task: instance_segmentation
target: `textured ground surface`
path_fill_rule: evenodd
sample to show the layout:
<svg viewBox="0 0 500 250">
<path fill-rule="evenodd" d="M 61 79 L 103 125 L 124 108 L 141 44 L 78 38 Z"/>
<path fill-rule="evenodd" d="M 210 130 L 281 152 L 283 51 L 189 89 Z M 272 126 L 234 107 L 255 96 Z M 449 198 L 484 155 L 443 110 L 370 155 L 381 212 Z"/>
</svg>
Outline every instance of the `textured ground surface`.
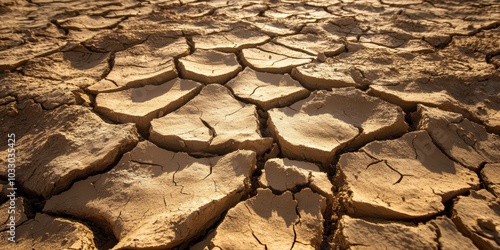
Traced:
<svg viewBox="0 0 500 250">
<path fill-rule="evenodd" d="M 450 0 L 384 0 L 284 1 L 99 0 L 8 0 L 0 2 L 0 216 L 1 248 L 14 249 L 440 249 L 500 249 L 500 2 L 493 0 L 472 1 Z M 16 201 L 9 201 L 8 165 L 9 147 L 6 134 L 16 134 Z M 16 243 L 8 243 L 10 208 L 15 206 Z"/>
</svg>

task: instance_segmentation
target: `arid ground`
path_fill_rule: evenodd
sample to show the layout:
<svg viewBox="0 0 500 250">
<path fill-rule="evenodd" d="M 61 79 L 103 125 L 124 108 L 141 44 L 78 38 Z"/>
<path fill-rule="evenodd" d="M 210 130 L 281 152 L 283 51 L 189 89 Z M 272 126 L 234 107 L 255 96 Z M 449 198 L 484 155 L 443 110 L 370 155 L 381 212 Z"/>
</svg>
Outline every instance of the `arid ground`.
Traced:
<svg viewBox="0 0 500 250">
<path fill-rule="evenodd" d="M 500 1 L 424 0 L 242 1 L 138 0 L 3 0 L 0 4 L 0 194 L 1 249 L 272 249 L 500 249 Z"/>
</svg>

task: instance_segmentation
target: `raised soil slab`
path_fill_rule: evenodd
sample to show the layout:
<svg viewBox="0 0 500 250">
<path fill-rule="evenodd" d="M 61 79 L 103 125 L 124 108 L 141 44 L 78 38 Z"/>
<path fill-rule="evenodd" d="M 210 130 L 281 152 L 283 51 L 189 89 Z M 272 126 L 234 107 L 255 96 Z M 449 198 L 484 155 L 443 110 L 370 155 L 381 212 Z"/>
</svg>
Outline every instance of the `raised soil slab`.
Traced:
<svg viewBox="0 0 500 250">
<path fill-rule="evenodd" d="M 214 50 L 206 50 L 198 49 L 193 54 L 179 59 L 179 67 L 183 77 L 207 84 L 214 83 L 225 83 L 236 75 L 243 68 L 238 62 L 235 54 L 219 52 Z"/>
<path fill-rule="evenodd" d="M 9 243 L 9 249 L 64 249 L 87 249 L 91 250 L 98 249 L 96 245 L 94 232 L 87 226 L 80 222 L 68 219 L 55 217 L 46 214 L 38 213 L 34 218 L 27 221 L 16 229 L 16 243 Z"/>
<path fill-rule="evenodd" d="M 327 56 L 334 56 L 339 54 L 345 51 L 345 47 L 343 43 L 333 41 L 314 34 L 296 34 L 296 35 L 277 37 L 273 40 L 275 43 L 297 50 L 301 51 L 319 58 Z"/>
<path fill-rule="evenodd" d="M 471 239 L 479 249 L 500 249 L 500 243 L 498 239 L 500 238 L 500 198 L 496 197 L 485 189 L 477 191 L 471 191 L 470 196 L 459 197 L 454 203 L 452 210 L 452 218 L 460 232 Z"/>
<path fill-rule="evenodd" d="M 266 35 L 256 30 L 246 29 L 235 29 L 228 32 L 217 33 L 205 36 L 199 36 L 193 37 L 193 41 L 195 49 L 213 50 L 217 50 L 223 52 L 235 52 L 240 50 L 244 48 L 248 48 L 257 46 L 266 42 L 270 40 L 269 36 Z"/>
<path fill-rule="evenodd" d="M 399 139 L 383 141 L 374 141 L 361 148 L 358 152 L 342 154 L 337 166 L 337 178 L 343 183 L 340 196 L 343 204 L 349 214 L 357 216 L 369 216 L 378 218 L 399 219 L 427 219 L 445 210 L 444 203 L 461 194 L 479 187 L 479 179 L 476 173 L 455 162 L 449 158 L 436 147 L 428 133 L 424 131 L 414 131 L 406 134 Z"/>
<path fill-rule="evenodd" d="M 288 107 L 268 111 L 269 115 L 268 125 L 273 135 L 277 140 L 284 156 L 294 159 L 308 160 L 318 162 L 329 163 L 337 152 L 348 145 L 353 146 L 358 146 L 378 138 L 385 138 L 402 134 L 408 129 L 404 119 L 404 114 L 400 108 L 376 98 L 367 95 L 362 91 L 352 88 L 343 88 L 330 91 L 315 91 L 306 99 L 298 102 Z"/>
<path fill-rule="evenodd" d="M 44 212 L 66 214 L 104 224 L 110 228 L 119 242 L 114 249 L 131 248 L 172 248 L 202 232 L 212 225 L 224 211 L 235 205 L 250 189 L 250 178 L 256 167 L 256 154 L 251 151 L 236 151 L 224 156 L 209 158 L 194 158 L 184 153 L 176 153 L 164 150 L 147 141 L 142 141 L 131 152 L 125 153 L 119 163 L 110 171 L 75 183 L 69 190 L 48 200 L 44 208 Z"/>
<path fill-rule="evenodd" d="M 485 127 L 469 120 L 458 113 L 449 112 L 434 108 L 424 106 L 419 104 L 417 107 L 417 112 L 413 114 L 413 120 L 416 124 L 417 129 L 425 130 L 429 133 L 433 140 L 450 158 L 473 170 L 477 170 L 486 163 L 500 163 L 500 136 L 487 132 Z"/>
<path fill-rule="evenodd" d="M 157 85 L 163 83 L 176 77 L 177 75 L 174 58 L 189 54 L 189 47 L 184 38 L 177 38 L 163 37 L 160 35 L 151 35 L 146 41 L 122 51 L 116 52 L 113 67 L 107 76 L 99 82 L 88 88 L 88 90 L 94 93 L 107 92 L 148 85 Z"/>
<path fill-rule="evenodd" d="M 322 240 L 323 224 L 323 218 L 322 213 L 325 208 L 325 198 L 317 194 L 307 188 L 295 194 L 288 191 L 280 195 L 275 195 L 268 189 L 257 189 L 257 195 L 243 202 L 238 203 L 235 207 L 231 208 L 222 222 L 216 229 L 214 234 L 206 246 L 209 249 L 267 249 L 271 250 L 288 249 L 317 249 L 320 245 Z"/>
<path fill-rule="evenodd" d="M 110 165 L 122 154 L 134 147 L 138 141 L 138 137 L 135 126 L 131 124 L 111 124 L 107 123 L 89 109 L 81 106 L 71 105 L 66 105 L 50 111 L 44 111 L 40 105 L 29 101 L 17 106 L 18 114 L 14 116 L 5 115 L 6 110 L 0 108 L 0 122 L 8 128 L 10 133 L 15 133 L 18 142 L 16 146 L 17 156 L 17 166 L 16 183 L 22 187 L 26 192 L 47 198 L 68 188 L 76 180 L 106 169 Z M 7 144 L 0 149 L 0 172 L 7 177 Z"/>
<path fill-rule="evenodd" d="M 255 71 L 248 67 L 225 85 L 231 89 L 235 96 L 252 103 L 265 110 L 273 108 L 288 106 L 301 99 L 305 98 L 309 95 L 309 91 L 304 88 L 299 82 L 293 79 L 287 74 L 275 74 Z"/>
<path fill-rule="evenodd" d="M 116 92 L 98 94 L 96 98 L 96 110 L 115 122 L 124 123 L 135 123 L 140 131 L 148 131 L 152 119 L 161 117 L 179 108 L 196 95 L 202 89 L 202 84 L 193 81 L 176 78 L 160 85 L 149 85 L 138 88 L 133 88 Z"/>
<path fill-rule="evenodd" d="M 266 161 L 262 174 L 259 179 L 259 182 L 261 186 L 270 188 L 279 192 L 294 191 L 305 186 L 309 187 L 316 192 L 326 197 L 331 200 L 333 200 L 333 187 L 326 173 L 321 171 L 317 165 L 309 162 L 297 161 L 284 158 L 285 159 L 277 158 L 273 158 Z"/>
<path fill-rule="evenodd" d="M 267 43 L 256 48 L 242 49 L 241 58 L 244 63 L 256 70 L 271 73 L 289 73 L 294 67 L 311 62 L 311 61 L 317 57 L 273 43 Z"/>
<path fill-rule="evenodd" d="M 368 221 L 363 219 L 353 218 L 347 215 L 343 215 L 339 221 L 338 229 L 335 233 L 335 245 L 339 246 L 343 249 L 351 249 L 355 250 L 366 249 L 438 249 L 437 235 L 435 229 L 432 225 L 404 223 L 389 221 Z"/>
<path fill-rule="evenodd" d="M 260 135 L 259 128 L 259 122 L 256 108 L 254 105 L 241 103 L 233 97 L 229 90 L 223 86 L 218 84 L 209 84 L 203 88 L 200 94 L 179 109 L 159 119 L 155 119 L 151 122 L 150 135 L 150 140 L 160 146 L 177 151 L 214 153 L 221 154 L 233 151 L 239 149 L 249 149 L 257 152 L 262 153 L 272 146 L 272 138 L 265 138 Z"/>
</svg>

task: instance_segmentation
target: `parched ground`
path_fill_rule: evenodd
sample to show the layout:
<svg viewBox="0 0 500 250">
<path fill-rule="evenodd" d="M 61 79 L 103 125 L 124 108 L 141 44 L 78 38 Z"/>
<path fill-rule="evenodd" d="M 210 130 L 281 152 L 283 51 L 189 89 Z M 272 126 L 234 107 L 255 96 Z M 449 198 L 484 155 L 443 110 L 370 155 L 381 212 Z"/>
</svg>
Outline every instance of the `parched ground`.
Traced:
<svg viewBox="0 0 500 250">
<path fill-rule="evenodd" d="M 1 249 L 408 249 L 500 249 L 500 2 L 493 0 L 472 1 L 452 0 L 225 1 L 113 0 L 8 0 L 0 2 L 0 213 Z M 12 157 L 15 148 L 15 183 L 7 181 Z M 10 243 L 10 216 L 14 216 L 16 243 Z M 15 144 L 7 142 L 7 134 L 15 134 Z M 8 196 L 13 187 L 17 189 L 13 203 Z"/>
</svg>

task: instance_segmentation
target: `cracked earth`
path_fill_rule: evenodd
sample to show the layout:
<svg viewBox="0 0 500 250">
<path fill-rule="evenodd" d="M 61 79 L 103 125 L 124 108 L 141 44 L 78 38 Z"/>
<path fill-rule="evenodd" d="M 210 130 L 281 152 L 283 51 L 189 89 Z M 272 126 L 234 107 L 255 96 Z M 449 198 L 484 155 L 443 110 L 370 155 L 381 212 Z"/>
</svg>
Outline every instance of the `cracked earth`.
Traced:
<svg viewBox="0 0 500 250">
<path fill-rule="evenodd" d="M 90 1 L 72 0 L 9 0 L 0 2 L 0 116 L 2 140 L 0 144 L 0 217 L 1 249 L 435 249 L 500 249 L 500 2 L 493 0 L 470 1 L 450 0 L 358 0 L 312 1 L 290 0 L 275 1 L 115 0 Z M 8 150 L 6 135 L 15 132 L 17 199 L 15 203 L 16 243 L 9 243 Z"/>
</svg>

